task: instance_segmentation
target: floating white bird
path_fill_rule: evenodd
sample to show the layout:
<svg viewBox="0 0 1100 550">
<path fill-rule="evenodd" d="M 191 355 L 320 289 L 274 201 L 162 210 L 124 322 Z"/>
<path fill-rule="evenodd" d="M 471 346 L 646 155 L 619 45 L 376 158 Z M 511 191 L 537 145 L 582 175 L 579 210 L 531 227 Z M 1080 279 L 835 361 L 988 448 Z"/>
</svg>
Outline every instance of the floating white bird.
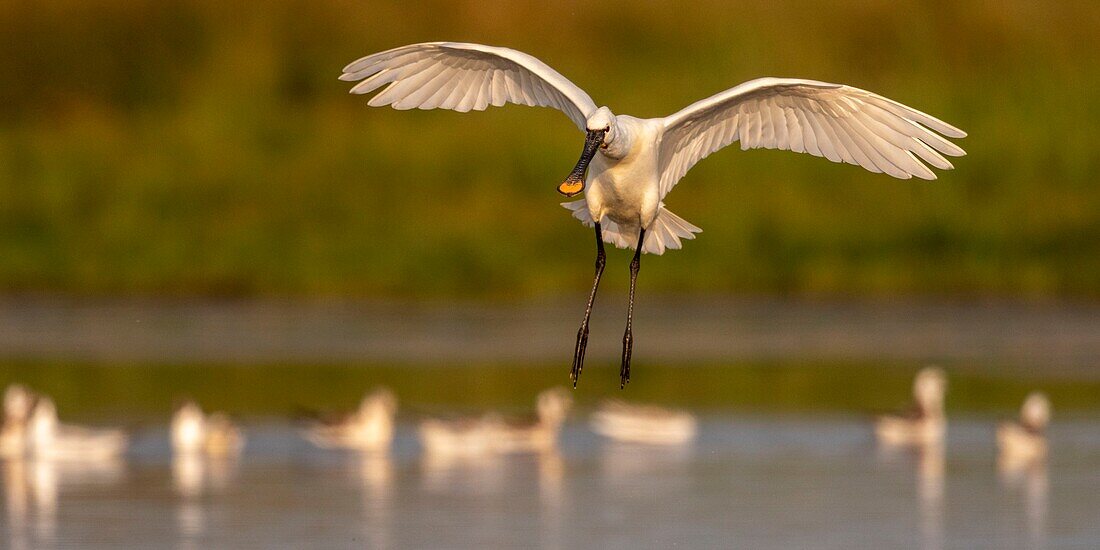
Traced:
<svg viewBox="0 0 1100 550">
<path fill-rule="evenodd" d="M 1024 466 L 1040 462 L 1046 458 L 1048 446 L 1046 436 L 1046 429 L 1051 419 L 1051 406 L 1048 398 L 1042 392 L 1033 392 L 1027 396 L 1021 408 L 1019 422 L 1005 422 L 998 426 L 997 439 L 1002 467 L 1008 469 L 1019 466 Z"/>
<path fill-rule="evenodd" d="M 317 423 L 305 430 L 305 438 L 319 447 L 329 449 L 348 449 L 375 452 L 387 451 L 390 447 L 394 433 L 394 420 L 397 408 L 397 399 L 389 389 L 379 389 L 364 397 L 357 411 L 343 417 Z"/>
<path fill-rule="evenodd" d="M 206 415 L 195 401 L 188 400 L 178 407 L 172 418 L 170 429 L 173 451 L 178 454 L 205 455 L 211 457 L 222 457 L 239 455 L 245 444 L 245 439 L 239 428 L 233 424 L 227 415 L 220 413 Z"/>
<path fill-rule="evenodd" d="M 687 412 L 646 405 L 631 405 L 618 400 L 608 400 L 593 414 L 590 424 L 593 431 L 612 440 L 624 442 L 654 445 L 682 445 L 691 441 L 697 434 L 697 422 L 694 416 Z"/>
<path fill-rule="evenodd" d="M 60 424 L 53 400 L 48 397 L 38 396 L 29 420 L 28 447 L 30 455 L 36 458 L 54 460 L 99 461 L 115 458 L 126 450 L 128 438 L 123 430 L 114 429 L 92 428 Z"/>
<path fill-rule="evenodd" d="M 907 414 L 884 416 L 877 419 L 875 427 L 878 440 L 885 445 L 914 447 L 938 445 L 942 443 L 946 432 L 946 421 L 944 409 L 944 399 L 947 381 L 942 369 L 934 367 L 925 367 L 915 376 L 913 387 L 914 406 Z"/>
<path fill-rule="evenodd" d="M 27 451 L 28 431 L 28 423 L 35 400 L 34 394 L 27 387 L 20 384 L 12 384 L 5 389 L 3 400 L 3 419 L 0 425 L 0 458 L 16 458 L 23 457 Z"/>
<path fill-rule="evenodd" d="M 597 249 L 595 277 L 577 339 L 571 373 L 574 387 L 583 367 L 591 309 L 605 264 L 604 242 L 636 250 L 630 265 L 630 297 L 620 372 L 620 387 L 624 387 L 630 376 L 634 290 L 642 252 L 657 254 L 681 247 L 681 239 L 691 239 L 702 230 L 666 210 L 663 199 L 692 166 L 710 154 L 738 140 L 742 149 L 765 148 L 803 152 L 900 178 L 936 179 L 926 163 L 943 170 L 954 167 L 944 156 L 962 156 L 964 151 L 940 135 L 961 139 L 966 133 L 936 118 L 876 94 L 853 87 L 804 79 L 764 78 L 753 80 L 697 102 L 665 118 L 645 119 L 613 114 L 607 107 L 598 107 L 588 94 L 546 64 L 529 55 L 511 49 L 466 43 L 436 42 L 404 46 L 364 57 L 346 66 L 340 80 L 359 81 L 350 91 L 362 95 L 386 87 L 367 104 L 405 109 L 450 109 L 462 112 L 510 103 L 553 107 L 564 112 L 586 135 L 582 156 L 558 190 L 568 197 L 587 189 L 584 199 L 563 204 L 580 222 L 595 229 Z"/>
<path fill-rule="evenodd" d="M 477 418 L 466 418 L 454 420 L 429 419 L 422 422 L 419 433 L 422 446 L 429 454 L 444 455 L 475 456 L 527 452 L 551 451 L 556 448 L 560 430 L 572 404 L 572 399 L 563 388 L 554 388 L 540 393 L 537 400 L 537 416 L 533 418 L 522 418 L 512 419 L 493 414 Z"/>
</svg>

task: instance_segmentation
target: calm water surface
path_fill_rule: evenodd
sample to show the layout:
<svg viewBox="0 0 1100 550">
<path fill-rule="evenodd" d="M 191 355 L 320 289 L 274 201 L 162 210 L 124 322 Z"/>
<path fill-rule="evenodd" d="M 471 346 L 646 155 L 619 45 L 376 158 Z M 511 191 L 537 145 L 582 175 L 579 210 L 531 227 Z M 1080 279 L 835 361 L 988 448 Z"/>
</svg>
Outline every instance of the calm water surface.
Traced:
<svg viewBox="0 0 1100 550">
<path fill-rule="evenodd" d="M 874 447 L 866 424 L 860 419 L 712 416 L 704 419 L 700 439 L 689 449 L 653 449 L 612 444 L 595 437 L 580 422 L 566 426 L 560 453 L 463 461 L 433 459 L 420 455 L 412 426 L 402 426 L 393 456 L 365 456 L 316 450 L 300 439 L 290 424 L 249 425 L 246 454 L 234 462 L 172 461 L 163 429 L 140 432 L 126 460 L 83 466 L 15 461 L 3 462 L 2 545 L 12 549 L 69 547 L 136 548 L 203 548 L 344 547 L 399 548 L 525 547 L 930 548 L 1100 548 L 1100 422 L 1064 421 L 1052 427 L 1052 459 L 1046 467 L 1016 472 L 997 471 L 991 423 L 978 420 L 954 421 L 945 453 L 889 453 Z"/>
</svg>

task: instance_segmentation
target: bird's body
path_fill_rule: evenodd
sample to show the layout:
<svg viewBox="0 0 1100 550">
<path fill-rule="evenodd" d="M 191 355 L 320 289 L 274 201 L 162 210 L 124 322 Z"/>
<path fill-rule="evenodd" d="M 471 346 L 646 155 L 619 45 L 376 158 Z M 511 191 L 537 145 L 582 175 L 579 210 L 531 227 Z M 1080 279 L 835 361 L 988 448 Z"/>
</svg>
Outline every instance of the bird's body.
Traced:
<svg viewBox="0 0 1100 550">
<path fill-rule="evenodd" d="M 906 414 L 892 415 L 885 415 L 876 419 L 875 432 L 880 443 L 889 447 L 923 447 L 938 446 L 943 443 L 946 433 L 946 418 L 944 408 L 944 400 L 946 389 L 946 377 L 940 369 L 933 367 L 927 367 L 918 372 L 914 380 L 913 391 L 914 405 L 911 411 Z"/>
<path fill-rule="evenodd" d="M 622 233 L 637 235 L 639 229 L 649 227 L 655 220 L 659 203 L 659 175 L 655 150 L 661 131 L 659 124 L 652 120 L 645 120 L 623 115 L 615 116 L 615 123 L 625 143 L 614 152 L 602 151 L 594 157 L 589 169 L 584 202 L 592 220 L 602 221 L 606 218 L 618 225 Z"/>
<path fill-rule="evenodd" d="M 187 401 L 180 406 L 173 415 L 170 428 L 171 441 L 174 453 L 178 455 L 191 455 L 218 458 L 238 455 L 244 448 L 245 438 L 241 431 L 225 414 L 217 413 L 206 415 L 194 401 Z"/>
<path fill-rule="evenodd" d="M 358 82 L 350 91 L 362 95 L 386 87 L 369 101 L 370 106 L 390 105 L 397 109 L 450 109 L 462 112 L 513 103 L 557 108 L 587 135 L 581 159 L 557 190 L 568 197 L 584 192 L 584 199 L 563 204 L 579 221 L 594 228 L 598 242 L 596 277 L 577 339 L 571 376 L 575 383 L 580 374 L 587 342 L 589 316 L 605 261 L 603 243 L 636 250 L 631 265 L 631 298 L 620 373 L 621 386 L 628 382 L 632 341 L 631 322 L 634 288 L 642 252 L 660 255 L 667 249 L 678 249 L 701 230 L 668 211 L 662 201 L 697 161 L 738 140 L 743 149 L 766 148 L 803 152 L 900 178 L 936 179 L 925 163 L 944 170 L 954 167 L 944 156 L 962 156 L 964 151 L 941 136 L 963 138 L 966 133 L 931 116 L 881 96 L 853 87 L 803 79 L 759 78 L 696 102 L 668 117 L 647 119 L 615 114 L 606 107 L 598 107 L 589 95 L 542 61 L 516 50 L 468 43 L 434 42 L 404 46 L 361 58 L 345 67 L 341 80 Z"/>
<path fill-rule="evenodd" d="M 305 438 L 318 447 L 328 449 L 342 449 L 369 452 L 385 452 L 389 450 L 394 436 L 397 401 L 396 397 L 389 389 L 378 389 L 362 398 L 358 409 L 352 413 L 339 418 L 315 423 L 306 429 L 304 433 Z"/>
<path fill-rule="evenodd" d="M 999 451 L 999 458 L 1002 468 L 1011 469 L 1037 464 L 1046 459 L 1048 448 L 1046 431 L 1050 421 L 1051 409 L 1048 398 L 1042 393 L 1036 392 L 1029 395 L 1021 408 L 1020 419 L 1016 422 L 1003 422 L 998 427 L 996 435 Z"/>
<path fill-rule="evenodd" d="M 549 451 L 556 447 L 560 430 L 572 404 L 570 396 L 559 387 L 541 392 L 537 401 L 537 416 L 530 418 L 506 418 L 496 414 L 488 414 L 481 417 L 450 420 L 428 419 L 421 423 L 419 434 L 421 443 L 427 453 L 435 455 L 476 456 Z"/>
<path fill-rule="evenodd" d="M 30 456 L 40 459 L 57 460 L 90 461 L 105 460 L 115 458 L 124 453 L 128 444 L 128 436 L 122 430 L 105 428 L 92 428 L 63 424 L 59 422 L 55 405 L 49 397 L 41 396 L 37 399 L 29 420 L 28 449 Z"/>
<path fill-rule="evenodd" d="M 596 433 L 615 441 L 653 445 L 661 445 L 674 446 L 687 444 L 695 438 L 697 431 L 697 421 L 693 415 L 686 412 L 645 405 L 633 405 L 614 400 L 603 403 L 591 418 L 591 427 Z"/>
<path fill-rule="evenodd" d="M 657 148 L 664 130 L 660 119 L 641 119 L 626 115 L 615 115 L 614 124 L 620 136 L 615 142 L 616 147 L 608 147 L 592 158 L 585 184 L 585 197 L 577 201 L 562 203 L 586 226 L 592 227 L 597 219 L 601 222 L 604 241 L 619 248 L 636 249 L 640 229 L 645 229 L 649 237 L 642 252 L 661 254 L 666 249 L 677 249 L 681 247 L 681 239 L 691 239 L 701 230 L 668 211 L 664 206 Z"/>
<path fill-rule="evenodd" d="M 26 454 L 28 445 L 28 426 L 35 400 L 35 395 L 26 387 L 20 384 L 11 384 L 5 391 L 3 399 L 3 417 L 0 423 L 0 458 L 21 458 Z"/>
</svg>

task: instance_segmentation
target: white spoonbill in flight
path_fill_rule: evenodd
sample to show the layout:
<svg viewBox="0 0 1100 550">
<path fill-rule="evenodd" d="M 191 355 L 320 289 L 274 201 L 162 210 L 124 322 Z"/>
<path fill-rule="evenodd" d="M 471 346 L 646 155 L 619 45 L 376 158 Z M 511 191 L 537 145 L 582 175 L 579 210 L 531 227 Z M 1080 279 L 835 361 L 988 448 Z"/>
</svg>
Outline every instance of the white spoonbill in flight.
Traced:
<svg viewBox="0 0 1100 550">
<path fill-rule="evenodd" d="M 936 179 L 928 165 L 944 170 L 954 168 L 944 156 L 962 156 L 966 152 L 943 137 L 962 138 L 967 133 L 936 118 L 879 95 L 855 87 L 803 79 L 763 78 L 752 80 L 692 104 L 668 117 L 647 119 L 615 114 L 607 107 L 598 107 L 587 93 L 540 60 L 516 50 L 469 43 L 437 42 L 404 46 L 364 57 L 344 67 L 340 80 L 359 81 L 350 92 L 364 95 L 386 86 L 367 103 L 399 109 L 448 109 L 463 112 L 512 103 L 561 109 L 586 135 L 582 156 L 557 191 L 569 197 L 585 192 L 583 199 L 562 204 L 586 226 L 595 227 L 597 254 L 594 281 L 577 338 L 570 377 L 575 387 L 581 373 L 588 338 L 590 313 L 605 264 L 604 242 L 636 250 L 630 265 L 630 296 L 620 372 L 620 387 L 629 381 L 633 338 L 631 324 L 636 280 L 642 252 L 660 255 L 667 249 L 680 249 L 682 239 L 693 239 L 701 230 L 665 209 L 664 198 L 695 163 L 737 140 L 743 149 L 762 148 L 802 152 L 901 178 Z"/>
</svg>

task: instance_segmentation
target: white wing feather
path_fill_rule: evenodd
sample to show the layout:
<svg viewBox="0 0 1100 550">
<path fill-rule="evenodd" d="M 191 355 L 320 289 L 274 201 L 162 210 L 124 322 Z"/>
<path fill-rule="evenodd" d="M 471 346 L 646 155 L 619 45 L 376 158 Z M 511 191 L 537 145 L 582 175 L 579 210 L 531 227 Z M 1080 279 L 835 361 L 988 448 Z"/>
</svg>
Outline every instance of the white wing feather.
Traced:
<svg viewBox="0 0 1100 550">
<path fill-rule="evenodd" d="M 967 133 L 936 118 L 871 92 L 848 86 L 798 79 L 764 78 L 750 81 L 695 103 L 663 120 L 665 129 L 660 145 L 661 197 L 667 194 L 692 166 L 710 154 L 738 140 L 743 150 L 758 148 L 790 150 L 861 166 L 870 171 L 905 179 L 915 176 L 924 179 L 936 179 L 935 175 L 924 163 L 943 169 L 952 169 L 952 164 L 942 155 L 961 156 L 966 152 L 942 137 L 963 138 Z"/>
<path fill-rule="evenodd" d="M 588 94 L 546 64 L 531 56 L 515 50 L 467 43 L 435 42 L 404 46 L 364 57 L 346 66 L 340 79 L 346 81 L 361 81 L 350 90 L 355 94 L 366 94 L 387 86 L 367 103 L 372 106 L 390 105 L 396 109 L 450 109 L 458 111 L 483 110 L 490 105 L 501 106 L 509 102 L 523 105 L 552 107 L 562 111 L 583 131 L 586 119 L 597 107 Z"/>
</svg>

